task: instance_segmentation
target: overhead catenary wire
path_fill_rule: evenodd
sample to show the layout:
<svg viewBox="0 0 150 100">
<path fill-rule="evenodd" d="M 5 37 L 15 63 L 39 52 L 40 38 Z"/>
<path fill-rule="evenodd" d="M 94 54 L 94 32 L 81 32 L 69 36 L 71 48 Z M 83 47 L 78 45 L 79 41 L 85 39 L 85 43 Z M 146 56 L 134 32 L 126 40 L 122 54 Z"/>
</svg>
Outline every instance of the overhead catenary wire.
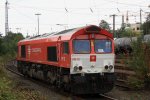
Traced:
<svg viewBox="0 0 150 100">
<path fill-rule="evenodd" d="M 123 5 L 132 6 L 144 7 L 148 7 L 146 6 L 135 4 L 129 3 L 125 3 L 112 0 L 104 0 L 106 1 L 119 4 Z"/>
<path fill-rule="evenodd" d="M 104 20 L 108 20 L 111 18 L 107 17 L 111 14 L 107 14 L 107 16 L 106 16 L 102 13 L 101 12 L 102 8 L 103 10 L 104 8 L 105 7 L 97 6 L 97 3 L 90 3 L 93 4 L 88 7 L 70 7 L 65 4 L 65 6 L 63 7 L 51 7 L 50 9 L 43 7 L 44 8 L 38 7 L 30 6 L 22 4 L 18 6 L 18 3 L 17 6 L 12 3 L 11 2 L 11 6 L 14 11 L 14 7 L 15 9 L 20 15 L 22 15 L 27 18 L 33 20 L 31 21 L 36 20 L 30 16 L 26 14 L 24 13 L 26 12 L 19 11 L 23 8 L 33 9 L 36 10 L 40 10 L 48 14 L 52 14 L 52 13 L 57 14 L 61 13 L 65 15 L 65 14 L 69 17 L 64 16 L 66 17 L 65 19 L 71 18 L 70 17 L 71 15 L 75 15 L 74 14 L 83 16 L 83 15 L 87 16 L 86 15 L 90 16 L 88 15 L 93 16 L 97 16 L 97 20 L 95 20 L 94 18 L 96 17 L 92 17 L 89 19 L 93 20 L 94 19 L 95 21 L 91 21 L 91 23 L 93 22 L 97 22 L 98 24 L 98 22 L 102 17 Z M 107 9 L 110 10 L 108 9 L 112 9 L 116 10 L 117 6 L 122 2 L 117 3 L 119 2 L 113 2 L 118 4 L 117 5 L 116 7 L 106 7 L 105 10 Z M 133 17 L 131 16 L 135 17 L 133 16 L 139 17 L 139 11 L 136 11 L 138 12 L 131 15 L 131 14 L 128 16 Z M 123 15 L 121 14 L 120 16 L 120 13 L 124 13 L 126 12 L 121 10 L 121 12 L 117 13 L 118 17 L 121 16 Z M 84 24 L 89 23 L 88 21 L 85 21 Z M 139 7 L 139 5 L 137 6 L 137 5 L 133 7 Z M 127 7 L 129 8 L 132 6 Z M 97 1 L 95 0 L 94 0 L 95 2 Z M 111 0 L 112 2 L 114 0 Z M 128 5 L 126 4 L 125 4 L 126 6 Z M 108 0 L 105 1 L 110 1 Z M 133 12 L 135 11 L 130 11 Z M 43 25 L 45 24 L 40 24 Z M 142 5 L 141 3 L 140 5 Z M 143 7 L 145 7 L 144 5 Z M 54 15 L 50 15 L 52 16 Z M 60 17 L 62 17 L 61 15 Z"/>
<path fill-rule="evenodd" d="M 55 13 L 60 12 L 58 13 L 62 12 L 60 13 L 65 13 L 65 12 L 57 10 L 57 11 L 54 10 L 50 10 L 39 8 L 30 7 L 26 7 L 24 8 L 34 9 L 38 10 L 36 9 L 41 10 L 43 10 L 44 11 L 53 13 L 53 12 L 54 11 L 54 13 Z M 89 13 L 82 13 L 74 12 L 70 12 L 68 13 L 74 14 L 78 14 L 91 15 L 91 13 L 90 12 L 94 13 L 92 8 L 90 8 L 90 11 Z M 66 12 L 68 12 L 68 9 L 65 8 Z M 14 8 L 16 7 L 11 6 Z M 21 7 L 20 5 L 19 7 Z M 133 12 L 132 10 L 131 12 Z M 89 9 L 89 8 L 88 7 L 88 9 Z M 115 9 L 116 9 L 116 8 L 115 7 Z M 120 11 L 120 13 L 121 13 L 121 12 Z M 138 17 L 138 14 L 137 15 Z"/>
<path fill-rule="evenodd" d="M 29 19 L 34 22 L 35 22 L 35 19 L 27 15 L 13 7 L 11 7 L 11 11 L 12 10 L 16 11 L 16 13 L 20 14 L 25 17 Z"/>
<path fill-rule="evenodd" d="M 52 8 L 50 7 L 50 9 L 49 10 L 48 9 L 40 8 L 41 7 L 27 6 L 27 5 L 18 5 L 18 4 L 13 4 L 15 7 L 21 7 L 21 8 L 30 8 L 30 9 L 35 9 L 36 10 L 56 11 L 57 10 L 57 12 L 60 12 L 58 10 L 61 10 L 65 8 L 57 8 L 55 7 L 55 8 Z M 65 7 L 68 10 L 69 8 L 70 10 L 79 10 L 80 11 L 80 10 L 85 10 L 85 9 L 93 8 L 93 6 L 89 6 L 89 7 L 83 7 L 82 9 L 81 7 L 71 8 L 70 7 L 67 7 L 65 6 Z M 116 9 L 116 7 L 105 7 L 103 8 L 103 7 L 99 7 L 98 5 L 94 5 L 94 9 Z M 130 8 L 128 7 L 128 9 Z M 98 6 L 98 7 L 97 6 Z M 146 6 L 145 7 L 146 7 Z"/>
<path fill-rule="evenodd" d="M 82 14 L 87 15 L 91 15 L 91 13 L 77 13 L 69 12 L 72 14 Z M 138 15 L 139 14 L 135 15 L 138 16 Z M 92 9 L 90 10 L 93 11 Z M 48 10 L 43 10 L 46 11 Z M 48 11 L 50 12 L 49 9 Z M 17 10 L 16 8 L 15 10 Z M 13 8 L 14 8 L 14 7 L 13 6 Z M 32 8 L 31 7 L 31 9 L 32 9 Z M 21 13 L 21 12 L 20 11 L 20 13 Z M 95 12 L 93 12 L 93 13 L 94 13 Z M 26 16 L 26 15 L 25 14 L 25 16 Z M 120 14 L 120 16 L 121 16 L 121 15 Z M 133 15 L 132 14 L 132 16 L 133 16 Z M 28 15 L 28 17 L 29 17 L 29 16 Z"/>
</svg>

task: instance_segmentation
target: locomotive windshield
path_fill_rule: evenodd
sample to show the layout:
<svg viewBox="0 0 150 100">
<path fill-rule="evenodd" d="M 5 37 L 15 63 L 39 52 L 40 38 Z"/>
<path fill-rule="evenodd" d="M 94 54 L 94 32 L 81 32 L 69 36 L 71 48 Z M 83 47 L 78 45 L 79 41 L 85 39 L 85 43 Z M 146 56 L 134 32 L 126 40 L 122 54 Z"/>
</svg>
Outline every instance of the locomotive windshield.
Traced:
<svg viewBox="0 0 150 100">
<path fill-rule="evenodd" d="M 73 41 L 74 53 L 90 53 L 90 41 L 88 40 L 75 40 Z"/>
<path fill-rule="evenodd" d="M 112 52 L 112 42 L 109 40 L 95 40 L 95 52 L 98 53 L 108 53 Z"/>
</svg>

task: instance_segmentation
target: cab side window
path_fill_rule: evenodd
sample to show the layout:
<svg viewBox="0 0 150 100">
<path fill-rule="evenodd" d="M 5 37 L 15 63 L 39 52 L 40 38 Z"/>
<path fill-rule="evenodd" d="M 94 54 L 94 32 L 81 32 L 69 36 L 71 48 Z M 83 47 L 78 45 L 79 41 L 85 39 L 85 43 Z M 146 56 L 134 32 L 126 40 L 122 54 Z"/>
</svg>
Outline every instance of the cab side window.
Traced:
<svg viewBox="0 0 150 100">
<path fill-rule="evenodd" d="M 63 54 L 69 54 L 69 43 L 67 42 L 63 42 Z"/>
</svg>

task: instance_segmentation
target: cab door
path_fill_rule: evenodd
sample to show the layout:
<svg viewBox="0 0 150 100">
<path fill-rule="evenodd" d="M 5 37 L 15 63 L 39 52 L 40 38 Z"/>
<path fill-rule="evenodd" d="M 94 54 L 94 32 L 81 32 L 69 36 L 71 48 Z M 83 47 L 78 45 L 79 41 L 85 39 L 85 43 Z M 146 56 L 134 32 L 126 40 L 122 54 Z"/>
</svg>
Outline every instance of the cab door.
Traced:
<svg viewBox="0 0 150 100">
<path fill-rule="evenodd" d="M 61 66 L 67 68 L 69 68 L 70 63 L 69 54 L 69 42 L 67 41 L 63 42 L 61 44 L 61 60 L 60 58 L 61 62 Z"/>
</svg>

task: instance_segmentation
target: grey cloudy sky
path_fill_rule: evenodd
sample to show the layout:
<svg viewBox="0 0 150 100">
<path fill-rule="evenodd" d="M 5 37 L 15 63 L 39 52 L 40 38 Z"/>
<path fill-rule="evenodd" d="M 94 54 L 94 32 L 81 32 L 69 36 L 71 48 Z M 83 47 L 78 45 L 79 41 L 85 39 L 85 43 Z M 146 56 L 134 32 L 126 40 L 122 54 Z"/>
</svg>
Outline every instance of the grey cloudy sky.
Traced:
<svg viewBox="0 0 150 100">
<path fill-rule="evenodd" d="M 91 24 L 98 25 L 101 19 L 102 20 L 103 19 L 110 23 L 111 28 L 112 26 L 112 17 L 110 17 L 110 15 L 115 14 L 117 14 L 116 21 L 116 27 L 119 28 L 121 23 L 121 16 L 123 13 L 126 17 L 127 9 L 129 12 L 129 22 L 132 23 L 139 22 L 139 16 L 140 8 L 143 10 L 142 15 L 142 20 L 144 23 L 146 15 L 145 11 L 146 12 L 150 12 L 150 8 L 148 8 L 148 5 L 150 5 L 150 0 L 8 0 L 9 4 L 9 27 L 11 31 L 16 32 L 16 28 L 20 28 L 19 32 L 21 32 L 26 36 L 27 32 L 31 35 L 36 34 L 37 32 L 37 16 L 35 16 L 35 13 L 41 13 L 40 20 L 40 34 L 45 33 L 49 33 L 53 31 L 60 31 L 66 28 L 72 28 L 77 27 L 84 26 L 87 24 Z M 5 0 L 0 0 L 0 31 L 4 34 L 5 30 L 4 25 L 5 27 Z M 57 25 L 58 24 L 63 24 L 63 26 Z"/>
</svg>

